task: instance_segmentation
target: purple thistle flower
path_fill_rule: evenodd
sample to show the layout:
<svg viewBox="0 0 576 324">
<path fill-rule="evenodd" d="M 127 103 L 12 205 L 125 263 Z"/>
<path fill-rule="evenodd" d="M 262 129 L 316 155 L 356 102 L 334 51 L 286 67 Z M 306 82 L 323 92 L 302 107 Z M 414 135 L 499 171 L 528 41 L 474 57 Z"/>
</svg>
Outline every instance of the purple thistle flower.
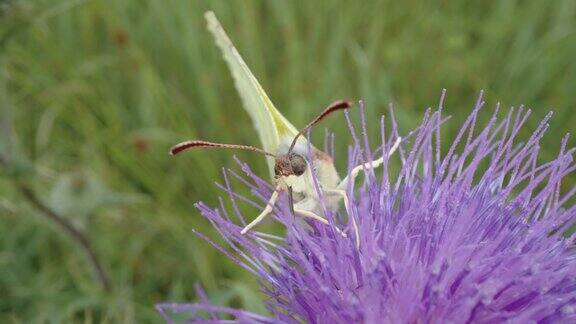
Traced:
<svg viewBox="0 0 576 324">
<path fill-rule="evenodd" d="M 275 323 L 457 323 L 532 322 L 545 323 L 576 322 L 576 255 L 574 251 L 574 235 L 562 236 L 576 216 L 576 206 L 566 206 L 576 191 L 575 186 L 565 193 L 561 191 L 561 180 L 576 169 L 573 159 L 574 149 L 567 149 L 568 136 L 562 139 L 560 151 L 554 160 L 541 164 L 537 162 L 541 139 L 548 127 L 549 113 L 524 144 L 517 141 L 517 135 L 530 114 L 530 110 L 510 110 L 503 120 L 498 120 L 498 106 L 484 128 L 478 129 L 477 119 L 483 105 L 482 94 L 444 157 L 440 150 L 440 129 L 446 119 L 441 116 L 444 93 L 437 111 L 428 110 L 420 126 L 405 137 L 398 153 L 402 166 L 396 174 L 388 174 L 388 162 L 384 163 L 382 177 L 367 169 L 364 185 L 349 186 L 350 212 L 359 226 L 360 248 L 356 247 L 353 235 L 342 237 L 334 227 L 344 228 L 340 216 L 326 212 L 332 226 L 295 218 L 291 213 L 285 197 L 275 206 L 274 218 L 287 227 L 285 238 L 253 230 L 245 235 L 239 234 L 247 219 L 239 211 L 236 201 L 240 200 L 261 208 L 273 190 L 269 183 L 254 174 L 246 164 L 238 162 L 246 178 L 232 171 L 224 173 L 226 185 L 221 187 L 229 196 L 239 223 L 233 221 L 224 207 L 213 209 L 202 203 L 195 204 L 203 216 L 209 219 L 228 244 L 229 248 L 218 246 L 202 234 L 195 232 L 239 265 L 259 278 L 261 288 L 268 298 L 265 302 L 271 318 L 243 311 L 211 305 L 200 291 L 201 302 L 196 304 L 161 304 L 156 307 L 169 322 L 172 314 L 185 313 L 191 321 L 216 321 L 224 314 L 240 322 Z M 354 145 L 349 154 L 349 169 L 387 151 L 398 136 L 398 129 L 391 110 L 392 130 L 386 138 L 383 118 L 381 123 L 382 145 L 372 153 L 366 134 L 366 124 L 362 113 L 362 144 L 350 124 Z M 259 202 L 235 193 L 230 186 L 230 175 L 249 187 Z"/>
</svg>

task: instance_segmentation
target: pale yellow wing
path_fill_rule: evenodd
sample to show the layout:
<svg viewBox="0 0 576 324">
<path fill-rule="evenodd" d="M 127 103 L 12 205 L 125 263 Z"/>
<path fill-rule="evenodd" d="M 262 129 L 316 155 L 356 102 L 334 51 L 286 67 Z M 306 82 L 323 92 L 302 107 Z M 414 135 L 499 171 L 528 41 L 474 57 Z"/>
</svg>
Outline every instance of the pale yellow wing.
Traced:
<svg viewBox="0 0 576 324">
<path fill-rule="evenodd" d="M 244 108 L 250 116 L 253 122 L 261 141 L 263 149 L 274 154 L 278 153 L 281 143 L 286 141 L 285 139 L 294 137 L 298 131 L 275 107 L 252 73 L 227 35 L 213 12 L 209 11 L 205 13 L 208 28 L 213 35 L 232 74 L 236 88 L 242 100 Z M 267 159 L 268 165 L 271 173 L 273 176 L 274 163 L 274 159 Z"/>
</svg>

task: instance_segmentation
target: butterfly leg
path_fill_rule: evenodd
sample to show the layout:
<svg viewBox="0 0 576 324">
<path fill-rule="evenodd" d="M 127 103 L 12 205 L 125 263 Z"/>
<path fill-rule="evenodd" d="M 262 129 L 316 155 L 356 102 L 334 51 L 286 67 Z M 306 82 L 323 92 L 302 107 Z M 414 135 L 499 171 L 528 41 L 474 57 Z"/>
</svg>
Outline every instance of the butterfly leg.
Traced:
<svg viewBox="0 0 576 324">
<path fill-rule="evenodd" d="M 337 189 L 340 190 L 345 190 L 350 180 L 354 181 L 360 171 L 366 169 L 379 167 L 384 161 L 384 155 L 376 160 L 363 164 L 357 166 L 352 169 L 349 176 L 347 176 L 338 184 Z M 399 136 L 396 141 L 388 153 L 388 156 L 391 156 L 397 149 L 401 141 Z"/>
<path fill-rule="evenodd" d="M 329 221 L 324 218 L 312 212 L 306 210 L 300 209 L 295 209 L 295 213 L 296 213 L 304 217 L 310 218 L 318 221 L 324 224 L 329 225 Z M 335 230 L 344 237 L 346 238 L 347 237 L 346 233 L 342 232 L 339 228 L 335 226 Z"/>
<path fill-rule="evenodd" d="M 273 206 L 274 206 L 278 198 L 278 192 L 280 188 L 276 188 L 272 194 L 271 197 L 268 202 L 266 207 L 264 209 L 252 222 L 247 225 L 241 230 L 241 234 L 246 234 L 251 228 L 255 226 L 259 223 L 273 210 Z"/>
<path fill-rule="evenodd" d="M 320 222 L 327 225 L 329 224 L 328 220 L 310 211 L 302 209 L 295 209 L 294 212 L 304 217 L 310 218 Z"/>
<path fill-rule="evenodd" d="M 336 189 L 334 190 L 324 190 L 324 193 L 328 195 L 335 195 L 340 197 L 343 198 L 346 211 L 347 211 L 348 216 L 351 220 L 356 240 L 356 245 L 358 249 L 360 245 L 360 235 L 358 226 L 355 220 L 350 211 L 349 204 L 348 196 L 344 190 L 340 190 Z"/>
<path fill-rule="evenodd" d="M 294 205 L 294 212 L 299 215 L 304 217 L 313 219 L 322 223 L 326 225 L 330 224 L 328 220 L 322 217 L 311 211 L 310 210 L 313 202 L 315 204 L 314 200 L 309 198 L 310 199 L 305 199 L 299 202 Z M 336 231 L 344 237 L 347 237 L 346 233 L 343 232 L 335 226 Z"/>
</svg>

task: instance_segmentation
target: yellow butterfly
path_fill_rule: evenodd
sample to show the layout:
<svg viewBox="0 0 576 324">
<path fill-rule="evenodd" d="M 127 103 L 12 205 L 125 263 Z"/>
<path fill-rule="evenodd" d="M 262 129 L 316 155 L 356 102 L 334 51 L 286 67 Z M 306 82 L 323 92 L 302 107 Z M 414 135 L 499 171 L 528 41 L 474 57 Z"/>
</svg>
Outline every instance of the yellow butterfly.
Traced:
<svg viewBox="0 0 576 324">
<path fill-rule="evenodd" d="M 384 157 L 354 168 L 349 176 L 341 180 L 329 155 L 309 144 L 302 134 L 312 126 L 334 111 L 347 109 L 352 105 L 347 101 L 338 101 L 330 105 L 311 122 L 299 131 L 277 110 L 232 43 L 212 11 L 205 14 L 208 27 L 214 37 L 233 76 L 234 82 L 242 100 L 245 109 L 251 117 L 260 138 L 263 149 L 251 146 L 228 144 L 194 140 L 180 143 L 174 146 L 169 153 L 173 155 L 194 147 L 211 147 L 248 150 L 261 153 L 269 157 L 267 161 L 269 169 L 274 181 L 275 189 L 263 211 L 240 232 L 244 234 L 263 220 L 272 211 L 280 192 L 289 192 L 292 203 L 291 208 L 295 214 L 329 224 L 323 214 L 318 194 L 314 186 L 314 172 L 329 208 L 334 211 L 338 209 L 339 201 L 344 200 L 346 210 L 349 211 L 348 197 L 345 190 L 349 181 L 353 181 L 361 170 L 378 167 L 383 163 Z M 352 217 L 351 222 L 354 229 L 357 247 L 360 242 L 358 226 Z M 398 138 L 388 153 L 388 157 L 395 152 L 402 139 Z M 308 147 L 312 147 L 312 166 L 304 157 L 308 152 Z M 336 230 L 346 237 L 345 232 Z"/>
</svg>

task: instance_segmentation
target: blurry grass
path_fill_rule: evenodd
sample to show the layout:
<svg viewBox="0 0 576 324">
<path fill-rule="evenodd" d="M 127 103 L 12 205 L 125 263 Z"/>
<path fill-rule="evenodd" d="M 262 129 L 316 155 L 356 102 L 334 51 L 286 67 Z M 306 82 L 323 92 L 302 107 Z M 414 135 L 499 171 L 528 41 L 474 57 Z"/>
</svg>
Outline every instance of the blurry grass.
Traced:
<svg viewBox="0 0 576 324">
<path fill-rule="evenodd" d="M 205 27 L 202 12 L 213 9 L 278 108 L 296 125 L 302 125 L 327 104 L 339 98 L 365 99 L 370 119 L 385 113 L 388 103 L 394 101 L 403 132 L 418 124 L 426 107 L 436 105 L 442 88 L 448 88 L 447 113 L 454 116 L 446 140 L 471 108 L 480 89 L 485 89 L 489 108 L 499 100 L 506 106 L 524 104 L 534 109 L 533 126 L 549 109 L 557 112 L 543 146 L 543 160 L 553 156 L 564 133 L 573 130 L 576 83 L 576 1 L 544 1 L 420 2 L 375 1 L 355 2 L 333 1 L 66 1 L 5 1 L 0 1 L 0 131 L 2 151 L 9 152 L 18 172 L 4 170 L 0 185 L 0 322 L 65 322 L 69 321 L 146 322 L 159 320 L 151 305 L 163 301 L 192 301 L 195 297 L 193 284 L 200 281 L 213 301 L 260 311 L 254 279 L 190 233 L 193 227 L 217 237 L 191 204 L 199 199 L 216 206 L 220 193 L 212 183 L 222 181 L 221 167 L 237 169 L 230 152 L 196 152 L 170 159 L 166 150 L 181 139 L 194 138 L 258 145 L 258 138 L 242 108 L 226 66 Z M 41 198 L 87 232 L 112 279 L 114 291 L 105 294 L 96 283 L 83 255 L 14 190 L 14 177 L 32 184 Z M 337 157 L 344 157 L 349 140 L 343 116 L 328 119 L 324 125 L 337 132 Z M 263 158 L 238 151 L 237 155 L 266 177 Z M 340 158 L 336 166 L 343 171 L 347 162 Z M 319 144 L 323 131 L 314 132 Z M 245 208 L 246 213 L 257 214 L 257 210 Z M 376 124 L 370 124 L 377 139 Z"/>
</svg>

